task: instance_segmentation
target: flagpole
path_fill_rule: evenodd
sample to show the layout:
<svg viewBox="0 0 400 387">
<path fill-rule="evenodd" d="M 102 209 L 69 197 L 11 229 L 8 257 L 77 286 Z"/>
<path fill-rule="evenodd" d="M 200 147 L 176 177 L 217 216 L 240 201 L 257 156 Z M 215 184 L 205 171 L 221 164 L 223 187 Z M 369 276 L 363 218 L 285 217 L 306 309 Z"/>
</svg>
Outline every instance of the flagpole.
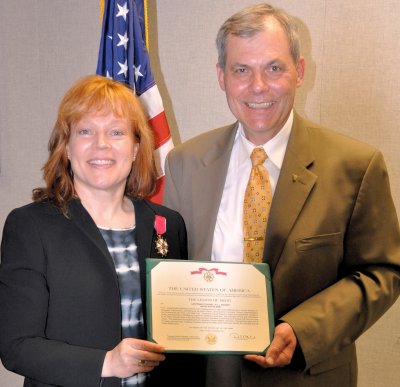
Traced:
<svg viewBox="0 0 400 387">
<path fill-rule="evenodd" d="M 104 5 L 105 7 L 104 1 L 106 0 L 99 0 L 99 4 L 100 16 L 100 22 L 104 21 L 103 20 L 104 14 Z"/>
<path fill-rule="evenodd" d="M 148 7 L 147 0 L 145 0 L 143 1 L 144 13 L 144 17 L 145 35 L 145 42 L 148 53 L 149 51 L 149 41 L 148 22 Z"/>
</svg>

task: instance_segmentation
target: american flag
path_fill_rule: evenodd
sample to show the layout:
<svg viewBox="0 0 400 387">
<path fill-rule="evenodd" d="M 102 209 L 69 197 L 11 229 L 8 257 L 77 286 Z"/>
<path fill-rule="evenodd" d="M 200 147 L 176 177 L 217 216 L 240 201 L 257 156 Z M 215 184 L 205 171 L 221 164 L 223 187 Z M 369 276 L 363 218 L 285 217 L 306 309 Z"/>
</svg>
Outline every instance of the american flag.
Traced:
<svg viewBox="0 0 400 387">
<path fill-rule="evenodd" d="M 169 150 L 174 147 L 160 94 L 150 67 L 150 61 L 146 46 L 146 32 L 147 28 L 146 13 L 147 7 L 146 0 L 102 0 L 100 6 L 104 9 L 103 22 L 97 68 L 96 73 L 130 85 L 135 91 L 147 112 L 149 123 L 153 130 L 155 139 L 155 157 L 159 179 L 157 193 L 149 199 L 161 204 L 163 191 L 165 158 Z"/>
</svg>

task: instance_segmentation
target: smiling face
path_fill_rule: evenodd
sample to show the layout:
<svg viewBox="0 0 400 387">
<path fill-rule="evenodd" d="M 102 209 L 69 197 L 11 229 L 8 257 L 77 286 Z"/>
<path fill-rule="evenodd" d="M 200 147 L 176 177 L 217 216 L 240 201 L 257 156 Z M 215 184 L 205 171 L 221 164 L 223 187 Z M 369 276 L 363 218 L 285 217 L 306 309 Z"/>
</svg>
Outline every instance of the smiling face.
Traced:
<svg viewBox="0 0 400 387">
<path fill-rule="evenodd" d="M 67 150 L 74 176 L 74 187 L 80 197 L 88 193 L 93 194 L 97 192 L 119 193 L 123 197 L 125 189 L 126 181 L 137 153 L 139 144 L 135 142 L 132 130 L 126 118 L 116 116 L 111 112 L 95 112 L 86 114 L 76 123 L 72 125 L 70 138 L 67 146 Z"/>
<path fill-rule="evenodd" d="M 300 57 L 295 64 L 291 55 L 287 36 L 283 28 L 276 19 L 270 17 L 265 20 L 265 29 L 251 37 L 240 37 L 229 34 L 226 44 L 226 55 L 225 68 L 217 65 L 218 80 L 221 88 L 226 94 L 228 104 L 235 117 L 242 123 L 246 137 L 257 146 L 263 144 L 272 138 L 281 130 L 288 118 L 293 106 L 296 89 L 302 84 L 304 73 L 304 58 Z"/>
</svg>

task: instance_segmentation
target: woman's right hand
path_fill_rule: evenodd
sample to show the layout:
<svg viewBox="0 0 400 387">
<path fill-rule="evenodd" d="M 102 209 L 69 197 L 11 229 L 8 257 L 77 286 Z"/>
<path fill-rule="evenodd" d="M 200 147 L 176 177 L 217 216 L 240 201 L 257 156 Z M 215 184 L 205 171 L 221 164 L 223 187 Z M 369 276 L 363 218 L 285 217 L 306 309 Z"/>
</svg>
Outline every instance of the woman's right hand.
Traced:
<svg viewBox="0 0 400 387">
<path fill-rule="evenodd" d="M 151 372 L 161 361 L 165 360 L 165 355 L 163 355 L 164 349 L 162 346 L 148 341 L 131 338 L 125 338 L 112 350 L 107 352 L 104 360 L 101 377 L 113 377 L 124 378 L 140 372 Z"/>
</svg>

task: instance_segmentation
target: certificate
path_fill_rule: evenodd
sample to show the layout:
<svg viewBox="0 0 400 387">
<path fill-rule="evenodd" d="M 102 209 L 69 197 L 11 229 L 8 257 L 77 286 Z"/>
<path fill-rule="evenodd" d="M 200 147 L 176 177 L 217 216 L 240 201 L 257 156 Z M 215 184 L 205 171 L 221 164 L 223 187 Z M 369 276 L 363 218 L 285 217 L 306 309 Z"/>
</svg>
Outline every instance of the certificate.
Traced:
<svg viewBox="0 0 400 387">
<path fill-rule="evenodd" d="M 270 273 L 268 264 L 233 263 L 227 262 L 152 259 L 148 258 L 146 262 L 146 270 L 148 339 L 165 347 L 166 352 L 187 352 L 215 354 L 229 354 L 264 353 L 272 340 L 274 321 Z"/>
</svg>

